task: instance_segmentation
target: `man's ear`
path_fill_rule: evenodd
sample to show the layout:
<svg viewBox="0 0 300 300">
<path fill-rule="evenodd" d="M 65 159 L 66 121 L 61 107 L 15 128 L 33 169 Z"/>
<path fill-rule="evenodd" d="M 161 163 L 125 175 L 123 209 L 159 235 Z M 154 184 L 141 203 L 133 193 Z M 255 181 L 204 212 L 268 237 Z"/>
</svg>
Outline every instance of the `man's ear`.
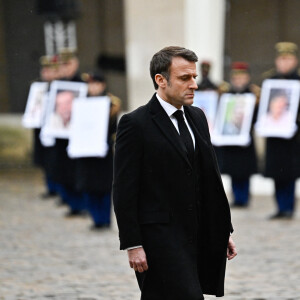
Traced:
<svg viewBox="0 0 300 300">
<path fill-rule="evenodd" d="M 166 86 L 167 82 L 166 78 L 162 75 L 160 74 L 156 74 L 155 77 L 155 81 L 160 88 L 164 88 Z"/>
</svg>

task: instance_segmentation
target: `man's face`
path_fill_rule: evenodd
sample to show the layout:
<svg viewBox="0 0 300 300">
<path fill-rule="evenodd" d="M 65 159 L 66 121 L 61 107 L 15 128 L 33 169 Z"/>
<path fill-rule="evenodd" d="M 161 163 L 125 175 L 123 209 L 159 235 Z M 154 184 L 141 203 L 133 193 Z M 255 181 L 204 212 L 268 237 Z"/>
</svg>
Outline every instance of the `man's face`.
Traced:
<svg viewBox="0 0 300 300">
<path fill-rule="evenodd" d="M 58 94 L 56 98 L 56 111 L 61 117 L 63 121 L 64 125 L 66 125 L 69 123 L 71 116 L 72 104 L 74 96 L 74 95 L 72 92 L 66 91 Z"/>
<path fill-rule="evenodd" d="M 239 127 L 241 127 L 244 117 L 244 103 L 239 103 L 241 104 L 237 104 L 234 109 L 233 119 L 233 123 Z"/>
<path fill-rule="evenodd" d="M 179 109 L 183 105 L 192 105 L 194 97 L 194 92 L 197 88 L 196 79 L 197 75 L 195 62 L 188 61 L 181 57 L 174 57 L 171 64 L 170 69 L 170 77 L 168 82 L 164 77 L 164 81 L 162 85 L 159 85 L 158 93 L 163 99 Z"/>
<path fill-rule="evenodd" d="M 69 59 L 68 62 L 67 61 L 65 68 L 66 66 L 66 77 L 69 78 L 73 77 L 76 73 L 78 71 L 79 65 L 79 61 L 78 59 L 74 57 L 74 58 Z"/>
<path fill-rule="evenodd" d="M 75 58 L 71 58 L 66 62 L 61 64 L 59 70 L 60 78 L 71 78 L 75 75 L 78 70 L 79 66 L 79 61 L 78 59 L 74 57 Z"/>
<path fill-rule="evenodd" d="M 298 64 L 298 60 L 296 56 L 289 54 L 284 54 L 286 55 L 281 55 L 276 58 L 275 63 L 277 72 L 281 74 L 287 74 L 295 70 Z"/>
<path fill-rule="evenodd" d="M 233 87 L 236 91 L 243 91 L 247 86 L 250 82 L 250 75 L 247 73 L 238 73 L 231 75 L 231 83 Z"/>
<path fill-rule="evenodd" d="M 287 110 L 288 100 L 285 96 L 281 95 L 282 96 L 277 96 L 273 98 L 270 104 L 270 112 L 273 118 L 277 119 L 281 117 L 283 113 Z"/>
<path fill-rule="evenodd" d="M 41 79 L 44 81 L 49 82 L 50 82 L 55 79 L 56 73 L 56 68 L 52 67 L 50 67 L 46 66 L 48 67 L 43 67 L 40 72 Z"/>
<path fill-rule="evenodd" d="M 207 77 L 209 73 L 210 67 L 207 65 L 202 65 L 201 67 L 201 71 L 202 77 Z"/>
<path fill-rule="evenodd" d="M 88 92 L 90 96 L 98 96 L 102 94 L 105 91 L 106 85 L 104 82 L 99 82 L 96 81 L 88 83 Z"/>
</svg>

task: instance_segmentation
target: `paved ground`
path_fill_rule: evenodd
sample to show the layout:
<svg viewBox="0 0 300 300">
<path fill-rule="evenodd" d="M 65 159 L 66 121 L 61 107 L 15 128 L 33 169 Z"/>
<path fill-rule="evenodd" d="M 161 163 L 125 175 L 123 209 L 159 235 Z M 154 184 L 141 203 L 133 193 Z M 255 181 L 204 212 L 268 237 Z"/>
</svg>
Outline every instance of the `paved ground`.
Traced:
<svg viewBox="0 0 300 300">
<path fill-rule="evenodd" d="M 0 175 L 0 300 L 54 299 L 109 300 L 125 299 L 130 300 L 139 300 L 139 295 L 133 272 L 128 268 L 126 254 L 118 249 L 118 241 L 115 223 L 113 229 L 102 232 L 92 232 L 88 229 L 90 222 L 89 218 L 67 219 L 63 218 L 66 208 L 56 206 L 55 200 L 44 201 L 38 198 L 43 189 L 41 174 L 37 171 L 30 170 L 8 171 L 1 170 Z M 233 221 L 235 229 L 234 237 L 238 246 L 239 254 L 237 258 L 228 264 L 226 284 L 226 296 L 224 300 L 249 299 L 263 300 L 300 299 L 300 218 L 299 213 L 293 221 L 266 221 L 267 216 L 274 210 L 271 198 L 256 197 L 248 210 L 233 210 Z"/>
</svg>

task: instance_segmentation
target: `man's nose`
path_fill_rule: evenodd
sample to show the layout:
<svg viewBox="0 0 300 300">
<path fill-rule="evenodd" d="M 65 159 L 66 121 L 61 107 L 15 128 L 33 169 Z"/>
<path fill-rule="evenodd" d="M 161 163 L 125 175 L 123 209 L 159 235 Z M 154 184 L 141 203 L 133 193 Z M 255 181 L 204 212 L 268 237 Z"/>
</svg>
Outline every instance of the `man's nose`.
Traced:
<svg viewBox="0 0 300 300">
<path fill-rule="evenodd" d="M 193 78 L 190 86 L 191 89 L 197 89 L 198 87 L 196 80 L 196 79 Z"/>
</svg>

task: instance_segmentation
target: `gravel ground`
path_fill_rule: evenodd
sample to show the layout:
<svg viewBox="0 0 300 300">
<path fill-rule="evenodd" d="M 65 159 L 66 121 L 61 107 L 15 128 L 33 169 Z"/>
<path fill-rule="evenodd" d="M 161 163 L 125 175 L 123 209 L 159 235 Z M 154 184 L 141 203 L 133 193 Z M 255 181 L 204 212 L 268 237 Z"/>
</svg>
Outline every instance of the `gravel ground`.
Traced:
<svg viewBox="0 0 300 300">
<path fill-rule="evenodd" d="M 58 199 L 43 200 L 38 196 L 44 191 L 42 174 L 34 169 L 0 170 L 0 300 L 47 299 L 115 300 L 120 299 L 139 300 L 139 293 L 133 272 L 128 266 L 126 253 L 118 250 L 119 245 L 115 220 L 111 229 L 98 232 L 89 231 L 91 220 L 87 217 L 67 219 L 64 215 L 68 208 L 55 205 Z M 236 209 L 232 211 L 233 222 L 235 230 L 233 236 L 237 244 L 239 253 L 235 260 L 228 263 L 227 271 L 225 300 L 246 299 L 259 300 L 300 299 L 300 217 L 298 213 L 292 221 L 270 221 L 266 218 L 274 212 L 273 198 L 268 197 L 253 197 L 251 205 L 248 209 Z M 205 299 L 215 299 L 213 296 Z"/>
</svg>

